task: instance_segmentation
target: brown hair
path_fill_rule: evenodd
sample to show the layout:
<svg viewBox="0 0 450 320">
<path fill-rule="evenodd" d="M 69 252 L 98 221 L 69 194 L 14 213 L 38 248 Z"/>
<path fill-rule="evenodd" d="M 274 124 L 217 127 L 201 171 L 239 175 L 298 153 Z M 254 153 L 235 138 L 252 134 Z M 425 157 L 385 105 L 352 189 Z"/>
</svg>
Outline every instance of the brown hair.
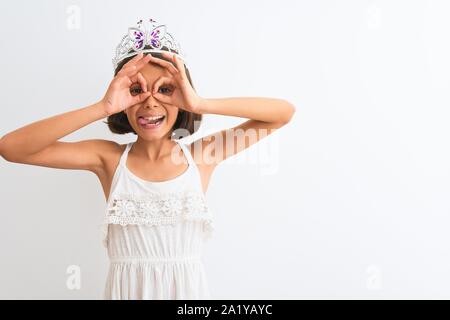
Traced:
<svg viewBox="0 0 450 320">
<path fill-rule="evenodd" d="M 172 130 L 173 135 L 175 131 L 179 133 L 183 132 L 182 137 L 187 136 L 185 133 L 193 134 L 197 130 L 202 118 L 201 114 L 194 113 L 179 109 L 178 115 Z M 137 134 L 130 124 L 124 111 L 123 111 L 107 116 L 107 122 L 105 122 L 112 133 L 121 134 L 132 133 Z M 114 72 L 114 78 L 124 65 L 135 56 L 131 56 L 120 62 Z M 171 61 L 164 57 L 159 53 L 152 52 L 150 53 L 146 52 L 144 55 L 150 54 L 155 57 L 168 61 L 173 64 Z M 187 77 L 193 89 L 195 89 L 191 79 L 189 69 L 184 65 Z M 177 51 L 167 49 L 164 45 L 161 49 L 171 52 L 175 52 Z M 149 49 L 152 47 L 146 46 L 144 49 Z M 195 122 L 197 128 L 193 126 Z"/>
</svg>

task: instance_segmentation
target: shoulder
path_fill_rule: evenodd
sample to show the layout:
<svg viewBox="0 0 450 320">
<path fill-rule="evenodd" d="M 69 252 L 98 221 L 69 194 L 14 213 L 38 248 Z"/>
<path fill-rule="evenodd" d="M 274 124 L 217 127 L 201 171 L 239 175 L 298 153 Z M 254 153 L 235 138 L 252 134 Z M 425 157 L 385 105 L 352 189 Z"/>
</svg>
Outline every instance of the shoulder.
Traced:
<svg viewBox="0 0 450 320">
<path fill-rule="evenodd" d="M 114 166 L 114 164 L 119 160 L 120 156 L 126 147 L 126 144 L 120 144 L 114 141 L 102 139 L 91 139 L 92 147 L 99 156 L 103 165 L 103 170 L 110 171 Z"/>
<path fill-rule="evenodd" d="M 208 147 L 209 144 L 207 139 L 199 138 L 195 140 L 190 142 L 183 142 L 187 149 L 190 153 L 192 157 L 196 164 L 200 166 L 207 167 L 215 166 L 215 165 L 214 161 L 210 161 L 213 159 L 209 156 L 209 151 L 210 147 Z"/>
<path fill-rule="evenodd" d="M 91 141 L 93 145 L 93 148 L 95 148 L 97 153 L 101 156 L 104 157 L 119 152 L 125 148 L 127 144 L 118 144 L 117 142 L 109 140 L 101 139 L 93 139 L 89 141 Z"/>
</svg>

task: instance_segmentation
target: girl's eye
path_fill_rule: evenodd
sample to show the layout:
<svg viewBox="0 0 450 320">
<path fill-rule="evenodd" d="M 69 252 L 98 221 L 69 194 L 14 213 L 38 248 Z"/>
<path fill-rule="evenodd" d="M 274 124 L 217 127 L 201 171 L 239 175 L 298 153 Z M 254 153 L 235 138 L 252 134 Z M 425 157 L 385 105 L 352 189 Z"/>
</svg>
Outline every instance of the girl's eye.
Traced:
<svg viewBox="0 0 450 320">
<path fill-rule="evenodd" d="M 135 93 L 135 95 L 140 94 L 142 91 L 141 87 L 137 86 L 135 87 L 130 89 L 130 91 L 132 94 Z M 160 86 L 159 91 L 162 90 L 166 89 L 166 91 L 165 92 L 163 91 L 162 93 L 169 93 L 171 92 L 171 88 L 167 87 L 161 87 Z"/>
<path fill-rule="evenodd" d="M 131 88 L 130 91 L 132 93 L 140 94 L 142 90 L 140 87 L 133 87 L 135 88 Z M 137 89 L 137 93 L 136 91 Z"/>
<path fill-rule="evenodd" d="M 172 90 L 168 87 L 161 87 L 158 89 L 169 89 L 164 93 L 170 93 L 171 91 Z"/>
</svg>

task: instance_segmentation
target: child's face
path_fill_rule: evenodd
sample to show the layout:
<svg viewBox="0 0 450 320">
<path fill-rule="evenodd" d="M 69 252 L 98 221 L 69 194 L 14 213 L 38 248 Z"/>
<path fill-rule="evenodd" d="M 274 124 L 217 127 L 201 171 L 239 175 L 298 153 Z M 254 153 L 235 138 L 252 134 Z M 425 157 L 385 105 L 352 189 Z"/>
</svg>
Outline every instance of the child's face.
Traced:
<svg viewBox="0 0 450 320">
<path fill-rule="evenodd" d="M 168 134 L 175 123 L 179 110 L 177 106 L 166 104 L 158 100 L 151 94 L 148 98 L 141 103 L 132 106 L 124 110 L 127 116 L 129 123 L 138 135 L 146 140 L 158 139 L 162 138 Z M 140 70 L 147 83 L 147 89 L 150 93 L 153 89 L 154 83 L 162 76 L 169 77 L 173 77 L 168 70 L 162 67 L 150 62 Z M 159 126 L 155 128 L 146 128 L 138 122 L 139 116 L 155 116 L 163 114 L 164 118 Z M 130 86 L 130 93 L 135 96 L 143 91 L 138 81 Z M 163 85 L 155 90 L 161 94 L 171 95 L 174 89 L 169 86 Z"/>
</svg>

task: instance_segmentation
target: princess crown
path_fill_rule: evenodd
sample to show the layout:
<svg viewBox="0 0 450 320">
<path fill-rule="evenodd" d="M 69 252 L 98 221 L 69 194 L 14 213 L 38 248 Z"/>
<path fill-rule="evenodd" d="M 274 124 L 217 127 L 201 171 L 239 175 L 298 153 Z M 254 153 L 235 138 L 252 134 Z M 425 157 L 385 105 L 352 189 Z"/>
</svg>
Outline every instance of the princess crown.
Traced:
<svg viewBox="0 0 450 320">
<path fill-rule="evenodd" d="M 148 52 L 166 52 L 168 51 L 173 52 L 185 62 L 186 60 L 181 51 L 181 47 L 179 43 L 175 41 L 174 37 L 166 31 L 166 25 L 158 23 L 154 20 L 150 18 L 146 20 L 139 20 L 137 23 L 137 27 L 128 27 L 128 34 L 124 35 L 116 49 L 115 56 L 112 60 L 114 71 L 115 71 L 120 62 L 126 58 L 133 56 L 141 52 L 145 53 Z M 169 50 L 161 50 L 164 46 Z M 144 49 L 147 45 L 151 48 Z"/>
</svg>

